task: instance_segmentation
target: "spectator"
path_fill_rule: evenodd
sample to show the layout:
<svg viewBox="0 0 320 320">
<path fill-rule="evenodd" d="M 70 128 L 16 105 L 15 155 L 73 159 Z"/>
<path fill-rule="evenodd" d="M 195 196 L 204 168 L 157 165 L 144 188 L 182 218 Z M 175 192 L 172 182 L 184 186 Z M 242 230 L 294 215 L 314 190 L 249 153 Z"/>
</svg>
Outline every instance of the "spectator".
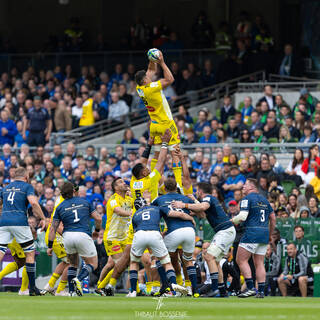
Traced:
<svg viewBox="0 0 320 320">
<path fill-rule="evenodd" d="M 276 252 L 272 250 L 272 246 L 269 244 L 267 248 L 264 265 L 265 263 L 266 277 L 265 296 L 269 295 L 269 289 L 271 297 L 276 295 L 277 283 L 277 281 L 281 266 L 281 260 L 280 256 L 278 256 Z"/>
<path fill-rule="evenodd" d="M 202 83 L 205 88 L 213 86 L 215 83 L 215 76 L 214 74 L 211 60 L 207 59 L 204 63 L 204 69 L 202 73 Z"/>
<path fill-rule="evenodd" d="M 80 91 L 82 99 L 84 102 L 82 106 L 82 115 L 79 121 L 79 126 L 82 127 L 94 125 L 95 121 L 99 119 L 98 108 L 97 104 L 95 103 L 91 97 L 89 97 L 89 89 L 87 85 L 81 85 Z"/>
<path fill-rule="evenodd" d="M 210 124 L 208 120 L 208 112 L 205 110 L 203 109 L 199 111 L 198 116 L 198 120 L 196 124 L 194 126 L 194 130 L 197 134 L 197 132 L 202 132 L 204 127 L 206 126 L 210 126 Z"/>
<path fill-rule="evenodd" d="M 72 113 L 73 123 L 72 128 L 76 128 L 79 126 L 79 122 L 82 116 L 83 111 L 82 107 L 83 105 L 83 101 L 81 97 L 79 95 L 75 100 L 75 104 L 72 108 Z"/>
<path fill-rule="evenodd" d="M 33 146 L 40 146 L 38 145 L 44 146 L 45 142 L 49 142 L 50 137 L 52 129 L 52 121 L 49 114 L 47 110 L 41 106 L 42 102 L 40 97 L 36 96 L 34 99 L 34 106 L 30 109 L 28 111 L 26 119 L 24 122 L 23 137 L 24 140 L 28 139 L 27 140 L 28 145 Z M 28 137 L 26 137 L 26 130 L 30 131 Z"/>
<path fill-rule="evenodd" d="M 193 143 L 197 143 L 198 141 L 197 137 L 193 129 L 191 128 L 186 128 L 185 133 L 185 138 L 184 136 L 183 144 L 188 145 L 192 144 Z"/>
<path fill-rule="evenodd" d="M 205 12 L 201 11 L 198 15 L 192 27 L 191 32 L 193 39 L 193 43 L 195 48 L 210 48 L 214 35 L 213 30 L 211 25 L 207 20 L 207 16 Z"/>
<path fill-rule="evenodd" d="M 242 121 L 243 122 L 246 124 L 248 123 L 252 113 L 254 109 L 252 105 L 252 98 L 249 96 L 244 98 L 243 108 L 241 109 Z"/>
<path fill-rule="evenodd" d="M 304 159 L 301 169 L 302 175 L 305 182 L 305 183 L 309 184 L 312 179 L 316 174 L 317 170 L 320 166 L 319 148 L 318 145 L 314 145 L 309 148 L 309 153 L 308 158 Z"/>
<path fill-rule="evenodd" d="M 264 135 L 267 139 L 274 138 L 278 140 L 279 136 L 279 128 L 278 126 L 275 118 L 274 115 L 269 114 L 268 116 L 266 125 L 264 127 Z"/>
<path fill-rule="evenodd" d="M 54 115 L 54 119 L 55 127 L 58 133 L 63 133 L 72 129 L 72 120 L 71 115 L 67 108 L 65 101 L 61 100 L 60 100 L 57 108 Z M 57 144 L 61 144 L 63 140 L 63 136 L 62 135 L 57 137 Z"/>
<path fill-rule="evenodd" d="M 260 98 L 259 102 L 267 102 L 269 109 L 269 110 L 273 110 L 275 108 L 276 104 L 275 100 L 275 96 L 273 95 L 273 91 L 271 86 L 270 85 L 266 85 L 264 88 L 264 97 Z"/>
<path fill-rule="evenodd" d="M 130 110 L 132 103 L 133 99 L 132 95 L 128 94 L 127 91 L 127 87 L 124 83 L 120 83 L 119 86 L 119 99 L 123 100 L 129 107 Z"/>
<path fill-rule="evenodd" d="M 303 131 L 303 135 L 300 140 L 301 143 L 311 143 L 316 141 L 316 137 L 315 136 L 312 132 L 312 127 L 309 125 L 308 125 L 304 127 Z"/>
<path fill-rule="evenodd" d="M 53 156 L 52 161 L 55 167 L 60 167 L 61 164 L 64 157 L 63 152 L 62 154 L 62 149 L 60 144 L 56 144 L 53 146 L 53 150 L 54 158 Z"/>
<path fill-rule="evenodd" d="M 119 94 L 116 92 L 112 92 L 111 95 L 111 100 L 112 102 L 109 107 L 109 111 L 108 120 L 110 121 L 121 122 L 124 120 L 124 116 L 128 114 L 129 112 L 129 108 L 127 104 L 122 100 L 119 100 Z"/>
<path fill-rule="evenodd" d="M 282 296 L 287 296 L 287 291 L 288 287 L 292 288 L 298 288 L 300 292 L 302 297 L 307 297 L 308 273 L 308 258 L 302 253 L 298 251 L 294 243 L 290 243 L 287 247 L 287 251 L 288 255 L 286 258 L 283 272 L 278 279 L 278 283 Z"/>
<path fill-rule="evenodd" d="M 203 136 L 200 138 L 199 143 L 217 143 L 217 138 L 210 133 L 212 133 L 211 130 L 210 126 L 205 126 L 203 129 Z"/>
<path fill-rule="evenodd" d="M 182 116 L 185 120 L 185 122 L 189 124 L 193 124 L 193 120 L 191 116 L 190 117 L 189 113 L 184 105 L 180 105 L 178 108 L 178 116 Z"/>
<path fill-rule="evenodd" d="M 220 114 L 221 119 L 221 123 L 223 124 L 227 123 L 229 117 L 234 116 L 236 111 L 234 107 L 231 103 L 231 99 L 230 96 L 226 95 L 224 98 L 223 103 L 224 103 L 221 109 L 221 116 Z"/>
<path fill-rule="evenodd" d="M 251 114 L 251 125 L 249 129 L 251 133 L 252 135 L 256 129 L 262 129 L 263 126 L 260 121 L 258 112 L 257 111 L 253 111 Z"/>
<path fill-rule="evenodd" d="M 200 170 L 198 171 L 197 178 L 197 182 L 209 182 L 210 180 L 210 178 L 213 172 L 211 165 L 210 159 L 206 157 L 204 157 L 202 161 Z"/>
<path fill-rule="evenodd" d="M 290 115 L 289 115 L 285 117 L 285 124 L 288 128 L 290 132 L 292 138 L 296 138 L 296 139 L 300 140 L 301 136 L 301 134 L 299 130 L 294 126 L 293 117 Z"/>
<path fill-rule="evenodd" d="M 139 141 L 138 140 L 134 138 L 134 134 L 132 130 L 133 129 L 128 128 L 126 130 L 125 128 L 123 139 L 121 142 L 121 144 L 139 144 Z"/>
<path fill-rule="evenodd" d="M 0 138 L 0 145 L 3 145 L 7 143 L 11 145 L 13 145 L 15 137 L 18 133 L 16 125 L 13 120 L 11 120 L 10 121 L 8 112 L 6 109 L 2 109 L 1 113 L 0 128 L 1 135 Z"/>
<path fill-rule="evenodd" d="M 239 169 L 237 165 L 232 165 L 230 171 L 230 175 L 223 186 L 223 189 L 225 193 L 225 200 L 229 200 L 234 198 L 234 191 L 236 190 L 240 190 L 243 186 L 246 180 L 246 178 L 241 174 Z"/>
<path fill-rule="evenodd" d="M 230 117 L 228 121 L 227 134 L 227 136 L 232 138 L 233 139 L 238 139 L 240 137 L 240 133 L 239 126 L 238 126 L 234 117 Z"/>
<path fill-rule="evenodd" d="M 293 48 L 291 44 L 286 44 L 284 47 L 284 55 L 279 59 L 278 66 L 278 71 L 280 75 L 287 76 L 293 76 L 297 77 L 301 75 L 302 68 L 301 67 L 300 59 L 297 58 L 293 52 Z"/>
</svg>

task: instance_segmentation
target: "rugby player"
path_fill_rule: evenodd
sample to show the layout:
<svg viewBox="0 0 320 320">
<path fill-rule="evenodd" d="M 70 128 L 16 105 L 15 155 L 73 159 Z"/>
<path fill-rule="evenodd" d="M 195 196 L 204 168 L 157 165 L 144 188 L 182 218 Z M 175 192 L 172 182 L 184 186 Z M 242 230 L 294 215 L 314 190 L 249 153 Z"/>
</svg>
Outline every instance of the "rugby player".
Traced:
<svg viewBox="0 0 320 320">
<path fill-rule="evenodd" d="M 151 199 L 157 198 L 158 194 L 159 181 L 163 172 L 167 154 L 168 144 L 171 138 L 171 132 L 167 128 L 161 138 L 162 144 L 160 149 L 159 160 L 156 164 L 154 169 L 150 174 L 150 170 L 147 168 L 146 164 L 149 154 L 143 156 L 142 163 L 138 163 L 133 167 L 132 172 L 133 176 L 130 184 L 131 188 L 131 193 L 134 199 L 140 196 L 142 196 L 145 191 L 149 191 L 151 194 Z M 130 260 L 130 254 L 131 246 L 133 238 L 133 232 L 132 225 L 130 225 L 128 239 L 124 253 L 116 264 L 109 283 L 106 288 L 106 295 L 114 295 L 115 287 L 117 280 L 125 269 L 129 264 Z M 109 215 L 108 209 L 106 214 Z"/>
<path fill-rule="evenodd" d="M 195 244 L 195 230 L 191 220 L 183 220 L 170 216 L 170 213 L 173 209 L 170 203 L 174 200 L 178 200 L 187 203 L 194 203 L 192 200 L 185 196 L 177 193 L 177 186 L 176 181 L 172 178 L 167 178 L 164 183 L 166 194 L 159 197 L 152 202 L 152 205 L 158 206 L 164 214 L 163 216 L 167 226 L 167 230 L 164 237 L 164 242 L 168 250 L 176 273 L 181 273 L 181 269 L 177 250 L 180 245 L 182 248 L 182 256 L 183 264 L 186 266 L 188 275 L 192 285 L 192 293 L 194 297 L 198 297 L 199 295 L 196 288 L 197 284 L 196 268 L 194 266 L 192 261 Z M 175 209 L 178 211 L 190 214 L 189 209 Z"/>
<path fill-rule="evenodd" d="M 171 132 L 172 136 L 169 142 L 169 150 L 171 151 L 173 163 L 173 172 L 180 189 L 182 186 L 182 170 L 180 160 L 174 153 L 175 146 L 180 145 L 180 140 L 177 128 L 172 116 L 171 110 L 167 100 L 163 92 L 163 89 L 169 86 L 174 82 L 174 78 L 170 70 L 164 61 L 163 55 L 160 51 L 160 56 L 157 62 L 150 61 L 148 67 L 147 71 L 143 70 L 138 71 L 135 75 L 135 80 L 137 85 L 136 89 L 139 96 L 142 100 L 146 107 L 151 120 L 150 127 L 150 136 L 154 137 L 155 151 L 155 155 L 151 162 L 151 172 L 153 169 L 158 159 L 162 140 L 161 137 L 168 128 Z M 163 71 L 164 78 L 153 82 L 153 78 L 157 71 L 157 64 L 159 64 Z"/>
<path fill-rule="evenodd" d="M 264 263 L 264 261 L 270 237 L 274 230 L 276 221 L 275 214 L 270 204 L 267 199 L 258 193 L 258 183 L 256 179 L 248 178 L 243 187 L 243 193 L 245 196 L 240 203 L 240 213 L 232 218 L 232 223 L 237 224 L 244 222 L 245 230 L 239 244 L 236 260 L 241 272 L 245 279 L 247 287 L 245 291 L 238 295 L 239 298 L 246 298 L 252 296 L 256 296 L 256 298 L 264 298 L 264 294 L 266 274 Z M 256 277 L 258 284 L 258 294 L 255 290 L 250 265 L 249 267 L 248 260 L 253 257 L 256 273 Z"/>
<path fill-rule="evenodd" d="M 152 253 L 161 263 L 165 269 L 168 282 L 173 292 L 177 291 L 183 294 L 187 294 L 187 289 L 179 285 L 177 286 L 175 273 L 166 247 L 163 240 L 159 227 L 160 219 L 163 214 L 162 208 L 150 205 L 150 197 L 146 197 L 146 193 L 143 194 L 147 199 L 141 198 L 136 199 L 134 203 L 136 210 L 137 210 L 133 217 L 132 223 L 135 232 L 130 254 L 130 281 L 131 287 L 128 297 L 136 297 L 136 292 L 135 290 L 138 277 L 139 263 L 142 255 L 146 248 L 151 249 Z M 170 209 L 166 214 L 169 217 L 183 219 L 194 222 L 193 218 L 184 212 L 178 212 Z"/>
<path fill-rule="evenodd" d="M 91 217 L 95 220 L 95 231 L 93 235 L 96 236 L 100 230 L 102 219 L 100 215 L 87 200 L 79 197 L 74 197 L 74 188 L 72 183 L 66 181 L 61 189 L 61 195 L 65 200 L 57 207 L 54 215 L 49 233 L 47 254 L 52 256 L 53 248 L 53 244 L 57 230 L 61 222 L 63 223 L 63 241 L 70 265 L 68 269 L 68 278 L 69 292 L 71 296 L 83 296 L 81 281 L 90 275 L 98 266 L 98 260 L 96 248 L 91 237 L 91 233 L 89 227 Z M 77 277 L 77 272 L 79 259 L 79 255 L 84 260 L 85 264 Z"/>
<path fill-rule="evenodd" d="M 191 204 L 187 202 L 175 201 L 171 202 L 173 207 L 182 209 L 186 208 L 199 214 L 200 218 L 205 216 L 200 213 L 204 212 L 209 223 L 215 232 L 213 239 L 204 256 L 209 268 L 212 291 L 208 293 L 207 297 L 227 296 L 226 289 L 223 280 L 223 275 L 222 270 L 219 264 L 220 260 L 226 256 L 235 239 L 236 231 L 222 207 L 217 199 L 211 195 L 212 191 L 212 186 L 208 183 L 198 183 L 196 192 L 197 198 L 202 202 Z"/>
<path fill-rule="evenodd" d="M 33 187 L 28 183 L 28 174 L 25 168 L 20 167 L 15 170 L 15 180 L 2 189 L 0 193 L 0 204 L 3 206 L 0 218 L 0 262 L 2 261 L 8 246 L 8 244 L 12 242 L 14 238 L 24 251 L 26 259 L 26 269 L 29 280 L 29 296 L 41 295 L 39 290 L 35 285 L 35 276 L 36 272 L 35 261 L 35 245 L 31 229 L 28 224 L 27 211 L 27 203 L 31 205 L 34 215 L 40 219 L 39 225 L 43 231 L 45 227 L 45 219 L 37 198 L 35 195 Z"/>
</svg>

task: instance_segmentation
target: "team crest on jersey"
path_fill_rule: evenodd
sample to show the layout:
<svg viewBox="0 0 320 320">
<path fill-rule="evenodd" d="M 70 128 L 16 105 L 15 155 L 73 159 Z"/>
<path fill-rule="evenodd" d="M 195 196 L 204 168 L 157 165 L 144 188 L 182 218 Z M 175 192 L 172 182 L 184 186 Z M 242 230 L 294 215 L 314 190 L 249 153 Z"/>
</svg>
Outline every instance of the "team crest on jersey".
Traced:
<svg viewBox="0 0 320 320">
<path fill-rule="evenodd" d="M 138 87 L 137 92 L 140 97 L 143 97 L 145 95 L 143 90 L 139 88 Z"/>
<path fill-rule="evenodd" d="M 248 206 L 248 200 L 242 200 L 241 203 L 241 208 L 247 208 Z"/>
<path fill-rule="evenodd" d="M 133 189 L 142 189 L 143 187 L 143 181 L 135 181 L 133 184 Z"/>
</svg>

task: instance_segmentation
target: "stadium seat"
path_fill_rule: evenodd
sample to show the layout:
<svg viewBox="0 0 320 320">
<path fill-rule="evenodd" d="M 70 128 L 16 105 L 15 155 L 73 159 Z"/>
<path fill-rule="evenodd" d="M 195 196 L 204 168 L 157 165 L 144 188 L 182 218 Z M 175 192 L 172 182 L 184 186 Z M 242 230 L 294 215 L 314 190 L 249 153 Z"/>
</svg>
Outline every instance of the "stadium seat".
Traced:
<svg viewBox="0 0 320 320">
<path fill-rule="evenodd" d="M 294 187 L 296 187 L 296 185 L 294 181 L 289 180 L 285 180 L 281 182 L 282 187 L 283 187 L 286 194 L 289 195 Z"/>
</svg>

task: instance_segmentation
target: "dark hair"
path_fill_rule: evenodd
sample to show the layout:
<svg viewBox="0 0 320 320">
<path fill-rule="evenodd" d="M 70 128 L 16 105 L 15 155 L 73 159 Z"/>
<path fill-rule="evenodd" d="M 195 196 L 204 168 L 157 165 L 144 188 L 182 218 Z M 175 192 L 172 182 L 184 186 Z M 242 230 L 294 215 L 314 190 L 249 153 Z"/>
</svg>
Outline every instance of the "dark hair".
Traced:
<svg viewBox="0 0 320 320">
<path fill-rule="evenodd" d="M 61 194 L 64 199 L 71 199 L 73 196 L 74 189 L 74 185 L 70 182 L 65 182 L 61 188 Z"/>
<path fill-rule="evenodd" d="M 143 81 L 146 75 L 146 71 L 145 70 L 141 70 L 137 72 L 136 71 L 135 78 L 135 82 L 139 85 L 143 85 Z"/>
<path fill-rule="evenodd" d="M 287 248 L 289 245 L 293 245 L 296 249 L 296 244 L 294 242 L 290 242 L 287 244 Z M 301 226 L 296 226 L 296 227 L 300 227 Z M 301 227 L 301 228 L 302 228 L 303 227 Z"/>
<path fill-rule="evenodd" d="M 247 181 L 253 185 L 256 189 L 259 189 L 259 184 L 257 180 L 253 178 L 248 178 Z M 266 178 L 266 177 L 262 175 L 260 178 Z"/>
<path fill-rule="evenodd" d="M 294 231 L 299 228 L 301 228 L 303 232 L 305 231 L 303 226 L 299 225 L 297 225 L 294 227 Z"/>
<path fill-rule="evenodd" d="M 135 178 L 138 179 L 139 179 L 140 175 L 141 175 L 141 171 L 144 169 L 144 165 L 141 163 L 137 163 L 132 169 L 132 173 Z"/>
<path fill-rule="evenodd" d="M 313 144 L 309 149 L 309 151 L 308 158 L 310 162 L 311 158 L 311 150 L 315 148 L 315 147 L 319 147 L 318 146 L 317 144 Z"/>
<path fill-rule="evenodd" d="M 173 192 L 177 190 L 177 184 L 175 179 L 173 178 L 167 178 L 164 182 L 165 190 L 169 192 Z"/>
<path fill-rule="evenodd" d="M 123 179 L 120 177 L 118 177 L 113 180 L 111 185 L 113 193 L 115 193 L 115 187 L 118 180 Z"/>
<path fill-rule="evenodd" d="M 206 182 L 201 182 L 197 184 L 197 187 L 201 190 L 206 194 L 210 194 L 210 196 L 212 192 L 212 188 L 211 184 L 210 184 Z"/>
<path fill-rule="evenodd" d="M 293 169 L 298 165 L 296 164 L 301 164 L 304 160 L 304 153 L 302 149 L 298 148 L 297 150 L 296 148 L 296 152 L 298 150 L 301 152 L 302 156 L 303 157 L 299 160 L 296 159 L 295 154 L 294 157 L 292 164 L 292 169 Z"/>
</svg>

